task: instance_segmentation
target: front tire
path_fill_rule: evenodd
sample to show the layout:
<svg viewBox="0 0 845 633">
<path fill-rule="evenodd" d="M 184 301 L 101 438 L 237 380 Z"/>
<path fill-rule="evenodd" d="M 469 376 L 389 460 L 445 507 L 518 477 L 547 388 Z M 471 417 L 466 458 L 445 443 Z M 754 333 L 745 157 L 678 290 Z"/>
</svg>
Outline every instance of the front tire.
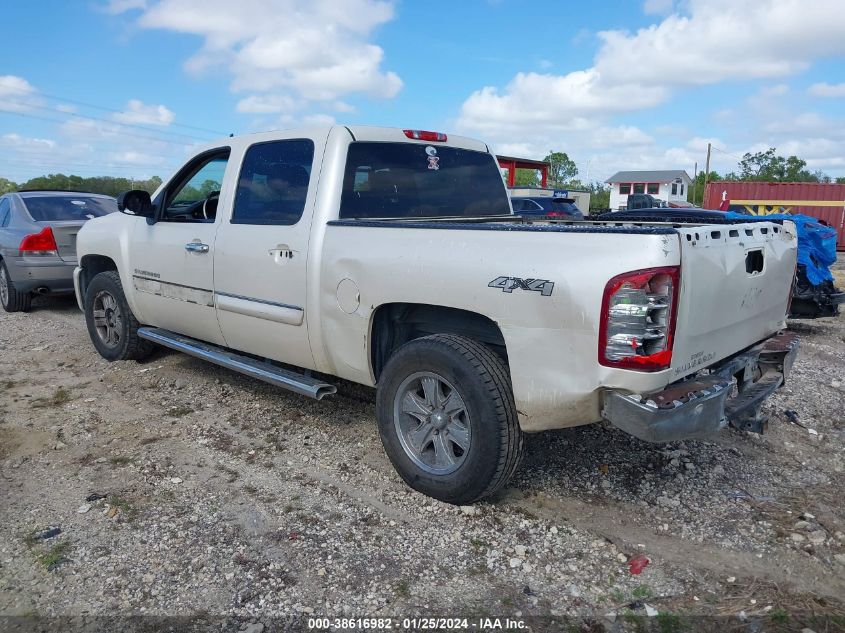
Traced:
<svg viewBox="0 0 845 633">
<path fill-rule="evenodd" d="M 6 312 L 27 312 L 31 309 L 32 294 L 19 292 L 15 287 L 9 275 L 5 261 L 0 260 L 0 302 Z"/>
<path fill-rule="evenodd" d="M 414 340 L 400 347 L 387 363 L 380 378 L 377 393 L 377 415 L 380 435 L 388 457 L 404 481 L 415 490 L 447 503 L 468 504 L 492 494 L 507 483 L 517 468 L 523 448 L 523 438 L 518 422 L 508 369 L 503 360 L 487 346 L 464 336 L 438 334 Z"/>
<path fill-rule="evenodd" d="M 127 360 L 139 360 L 149 355 L 154 346 L 151 342 L 141 339 L 138 335 L 139 323 L 130 309 L 123 290 L 119 275 L 115 270 L 97 274 L 88 285 L 85 295 L 85 316 L 89 335 L 95 347 L 102 357 L 110 361 Z"/>
</svg>

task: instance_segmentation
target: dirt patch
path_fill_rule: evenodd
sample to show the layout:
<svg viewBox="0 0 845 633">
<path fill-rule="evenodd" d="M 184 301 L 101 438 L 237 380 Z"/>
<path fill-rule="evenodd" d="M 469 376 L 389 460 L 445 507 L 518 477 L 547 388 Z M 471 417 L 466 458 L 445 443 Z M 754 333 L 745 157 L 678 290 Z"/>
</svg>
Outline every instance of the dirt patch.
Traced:
<svg viewBox="0 0 845 633">
<path fill-rule="evenodd" d="M 0 418 L 0 613 L 91 614 L 215 614 L 252 619 L 285 615 L 398 615 L 444 613 L 572 617 L 597 631 L 613 628 L 608 613 L 632 624 L 647 616 L 644 604 L 659 611 L 668 630 L 690 617 L 762 616 L 807 625 L 814 617 L 841 614 L 845 589 L 845 513 L 840 495 L 845 486 L 845 326 L 840 318 L 792 324 L 802 337 L 802 349 L 789 383 L 769 401 L 770 431 L 762 437 L 728 430 L 711 440 L 651 446 L 612 428 L 593 426 L 528 436 L 525 459 L 509 488 L 494 499 L 463 510 L 425 498 L 404 486 L 382 451 L 375 424 L 372 390 L 344 386 L 336 397 L 317 403 L 178 354 L 162 351 L 145 363 L 105 363 L 91 346 L 81 317 L 71 301 L 40 303 L 30 315 L 0 313 L 0 386 L 4 387 Z M 32 535 L 58 526 L 62 531 L 58 542 L 31 543 Z M 640 556 L 649 562 L 634 576 L 627 562 Z"/>
</svg>

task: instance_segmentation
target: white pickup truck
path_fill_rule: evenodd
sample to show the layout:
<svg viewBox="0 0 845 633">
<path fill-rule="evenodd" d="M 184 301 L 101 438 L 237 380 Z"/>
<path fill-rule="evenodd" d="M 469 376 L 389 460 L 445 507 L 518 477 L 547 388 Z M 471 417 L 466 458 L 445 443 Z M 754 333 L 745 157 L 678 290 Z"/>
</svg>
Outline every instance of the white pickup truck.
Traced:
<svg viewBox="0 0 845 633">
<path fill-rule="evenodd" d="M 797 339 L 783 331 L 796 263 L 796 238 L 793 224 L 756 221 L 701 226 L 612 222 L 530 222 L 514 216 L 495 158 L 483 142 L 435 132 L 340 125 L 227 138 L 197 153 L 152 196 L 136 190 L 119 197 L 120 212 L 88 222 L 78 236 L 75 290 L 95 348 L 108 360 L 141 359 L 157 344 L 176 349 L 317 399 L 336 392 L 331 376 L 376 387 L 378 428 L 387 453 L 402 478 L 415 489 L 450 503 L 470 503 L 501 488 L 517 468 L 525 433 L 607 421 L 648 442 L 705 437 L 728 425 L 762 431 L 761 402 L 785 380 L 797 350 Z"/>
</svg>

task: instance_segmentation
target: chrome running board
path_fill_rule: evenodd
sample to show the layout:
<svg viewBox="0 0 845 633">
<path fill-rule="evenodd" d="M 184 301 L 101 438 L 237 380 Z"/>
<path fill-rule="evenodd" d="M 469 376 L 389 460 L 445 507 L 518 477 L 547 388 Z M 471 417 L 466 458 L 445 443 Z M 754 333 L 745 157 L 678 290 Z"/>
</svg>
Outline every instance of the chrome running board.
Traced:
<svg viewBox="0 0 845 633">
<path fill-rule="evenodd" d="M 139 337 L 152 342 L 216 364 L 274 385 L 320 401 L 324 396 L 334 394 L 338 390 L 335 386 L 305 375 L 284 369 L 263 361 L 255 359 L 215 345 L 204 342 L 163 329 L 151 327 L 143 327 L 138 330 Z"/>
</svg>

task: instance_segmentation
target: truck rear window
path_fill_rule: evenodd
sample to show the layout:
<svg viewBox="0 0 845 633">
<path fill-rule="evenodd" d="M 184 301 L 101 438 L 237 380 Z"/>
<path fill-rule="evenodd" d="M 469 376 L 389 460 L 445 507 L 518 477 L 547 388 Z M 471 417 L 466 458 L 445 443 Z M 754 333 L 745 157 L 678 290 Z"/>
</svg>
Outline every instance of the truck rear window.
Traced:
<svg viewBox="0 0 845 633">
<path fill-rule="evenodd" d="M 340 218 L 398 218 L 508 215 L 512 212 L 498 166 L 491 154 L 452 147 L 407 143 L 354 142 L 349 146 L 340 210 Z"/>
<path fill-rule="evenodd" d="M 118 211 L 116 201 L 110 198 L 89 197 L 68 195 L 69 196 L 28 196 L 24 199 L 24 203 L 30 216 L 37 222 L 85 220 L 106 215 Z"/>
</svg>

